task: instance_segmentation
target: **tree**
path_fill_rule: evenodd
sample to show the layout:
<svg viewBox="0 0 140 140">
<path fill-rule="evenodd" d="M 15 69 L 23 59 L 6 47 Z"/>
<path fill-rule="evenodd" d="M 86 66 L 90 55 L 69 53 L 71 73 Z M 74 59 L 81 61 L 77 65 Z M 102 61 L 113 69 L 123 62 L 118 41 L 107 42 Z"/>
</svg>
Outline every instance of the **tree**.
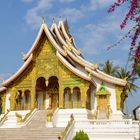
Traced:
<svg viewBox="0 0 140 140">
<path fill-rule="evenodd" d="M 133 76 L 130 71 L 128 71 L 123 68 L 122 68 L 116 73 L 116 77 L 123 79 L 126 79 L 128 81 L 126 86 L 124 90 L 125 94 L 128 96 L 129 93 L 133 94 L 132 93 L 134 90 L 136 93 L 136 91 L 138 87 L 138 86 L 134 84 L 134 81 L 138 78 L 134 77 Z"/>
<path fill-rule="evenodd" d="M 130 51 L 129 55 L 133 55 L 132 66 L 132 74 L 134 75 L 138 74 L 140 77 L 140 68 L 136 68 L 139 67 L 138 62 L 139 64 L 139 59 L 138 59 L 140 56 L 140 43 L 139 39 L 140 35 L 140 8 L 139 3 L 140 5 L 140 0 L 115 0 L 117 1 L 113 3 L 108 10 L 109 14 L 110 13 L 114 12 L 116 8 L 122 5 L 124 5 L 128 6 L 128 11 L 124 19 L 120 25 L 121 29 L 125 28 L 125 26 L 126 26 L 128 22 L 133 21 L 135 22 L 134 31 L 133 35 L 130 37 L 131 39 Z M 130 33 L 129 31 L 128 33 Z"/>
<path fill-rule="evenodd" d="M 115 75 L 119 68 L 119 66 L 113 66 L 113 64 L 110 60 L 106 60 L 104 64 L 100 64 L 100 69 L 107 74 L 112 75 L 110 76 L 115 76 Z"/>
<path fill-rule="evenodd" d="M 112 75 L 110 76 L 114 76 L 121 79 L 125 79 L 127 80 L 127 84 L 125 88 L 124 89 L 125 95 L 126 93 L 127 97 L 130 92 L 132 95 L 132 92 L 137 90 L 138 86 L 134 84 L 134 83 L 137 78 L 132 75 L 131 72 L 126 70 L 127 69 L 121 68 L 118 66 L 114 66 L 112 62 L 110 60 L 106 60 L 104 64 L 100 64 L 100 69 L 107 74 Z"/>
</svg>

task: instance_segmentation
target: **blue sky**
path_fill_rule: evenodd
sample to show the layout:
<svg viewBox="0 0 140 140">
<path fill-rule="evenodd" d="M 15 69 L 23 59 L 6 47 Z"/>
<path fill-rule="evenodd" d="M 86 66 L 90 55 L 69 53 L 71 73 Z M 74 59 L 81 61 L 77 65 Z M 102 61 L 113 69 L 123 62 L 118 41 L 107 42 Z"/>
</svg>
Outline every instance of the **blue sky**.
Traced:
<svg viewBox="0 0 140 140">
<path fill-rule="evenodd" d="M 85 58 L 93 63 L 102 63 L 108 59 L 112 60 L 114 64 L 118 64 L 121 66 L 125 66 L 128 55 L 129 46 L 129 42 L 127 39 L 118 46 L 107 52 L 107 48 L 111 45 L 117 42 L 121 37 L 127 33 L 127 30 L 133 25 L 129 25 L 122 31 L 119 26 L 127 10 L 127 9 L 120 7 L 116 12 L 112 14 L 108 14 L 107 10 L 109 6 L 115 0 L 2 0 L 0 6 L 0 68 L 0 76 L 6 78 L 16 71 L 22 64 L 22 52 L 26 53 L 31 47 L 34 41 L 38 31 L 41 24 L 41 17 L 44 16 L 46 20 L 47 25 L 50 27 L 52 23 L 52 18 L 55 17 L 57 23 L 61 15 L 62 19 L 68 18 L 70 30 L 75 39 L 78 48 L 81 49 L 83 54 Z M 129 110 L 130 112 L 136 105 L 140 104 L 140 94 L 136 93 L 132 96 L 130 96 L 127 102 Z"/>
</svg>

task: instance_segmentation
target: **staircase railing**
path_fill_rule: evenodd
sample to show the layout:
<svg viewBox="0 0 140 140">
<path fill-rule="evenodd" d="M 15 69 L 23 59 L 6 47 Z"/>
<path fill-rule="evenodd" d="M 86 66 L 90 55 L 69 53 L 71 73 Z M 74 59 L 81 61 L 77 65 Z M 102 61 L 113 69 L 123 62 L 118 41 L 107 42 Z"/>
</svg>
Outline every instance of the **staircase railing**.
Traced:
<svg viewBox="0 0 140 140">
<path fill-rule="evenodd" d="M 56 127 L 57 123 L 58 114 L 59 108 L 56 108 L 56 109 L 53 114 L 52 119 L 53 128 L 54 127 Z"/>
<path fill-rule="evenodd" d="M 7 111 L 4 115 L 0 120 L 0 125 L 2 125 L 5 120 L 6 120 L 7 116 L 10 111 L 11 110 L 7 110 Z"/>
<path fill-rule="evenodd" d="M 108 105 L 107 108 L 106 116 L 108 120 L 109 119 L 112 112 L 111 107 L 110 109 L 110 105 Z"/>
<path fill-rule="evenodd" d="M 94 113 L 94 119 L 97 119 L 98 117 L 99 110 L 99 106 L 98 105 Z"/>
<path fill-rule="evenodd" d="M 32 110 L 24 116 L 24 117 L 20 114 L 17 112 L 15 112 L 15 114 L 17 118 L 17 123 L 19 123 L 20 124 L 25 122 L 29 117 L 36 109 L 35 107 L 34 109 L 30 109 Z"/>
<path fill-rule="evenodd" d="M 67 125 L 64 131 L 59 134 L 58 139 L 59 140 L 67 140 L 68 139 L 68 135 L 72 136 L 70 135 L 72 134 L 69 134 L 74 125 L 74 118 L 73 114 L 71 114 L 70 119 L 70 120 Z"/>
<path fill-rule="evenodd" d="M 53 109 L 47 109 L 47 115 L 46 113 L 47 118 L 47 122 L 52 122 L 53 115 L 54 113 L 57 109 L 57 108 Z"/>
</svg>

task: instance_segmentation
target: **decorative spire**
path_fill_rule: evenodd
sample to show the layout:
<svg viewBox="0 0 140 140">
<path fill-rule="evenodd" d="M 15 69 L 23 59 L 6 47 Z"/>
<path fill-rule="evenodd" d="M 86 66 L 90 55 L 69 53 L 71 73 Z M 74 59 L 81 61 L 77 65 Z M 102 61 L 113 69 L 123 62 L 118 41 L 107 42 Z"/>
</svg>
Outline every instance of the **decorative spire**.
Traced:
<svg viewBox="0 0 140 140">
<path fill-rule="evenodd" d="M 42 24 L 46 23 L 45 22 L 45 17 L 42 16 Z"/>
<path fill-rule="evenodd" d="M 59 16 L 60 21 L 62 21 L 62 16 Z"/>
<path fill-rule="evenodd" d="M 56 18 L 52 17 L 52 22 L 55 23 L 56 23 L 55 19 Z"/>
<path fill-rule="evenodd" d="M 79 47 L 78 51 L 81 55 L 83 49 L 81 47 L 80 49 Z"/>
</svg>

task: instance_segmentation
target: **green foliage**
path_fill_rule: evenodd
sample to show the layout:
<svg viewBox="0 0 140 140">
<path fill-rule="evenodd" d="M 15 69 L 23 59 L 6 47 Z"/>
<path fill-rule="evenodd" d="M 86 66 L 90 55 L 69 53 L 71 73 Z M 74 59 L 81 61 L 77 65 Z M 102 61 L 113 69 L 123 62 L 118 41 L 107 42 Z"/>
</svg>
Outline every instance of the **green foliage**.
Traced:
<svg viewBox="0 0 140 140">
<path fill-rule="evenodd" d="M 76 134 L 73 138 L 72 140 L 89 140 L 89 138 L 87 134 L 88 133 L 86 133 L 82 130 L 78 131 L 80 132 L 76 132 Z"/>
<path fill-rule="evenodd" d="M 100 64 L 100 69 L 107 74 L 112 75 L 110 76 L 115 76 L 116 73 L 119 68 L 119 66 L 114 66 L 112 62 L 109 60 L 107 60 L 107 62 L 106 60 L 104 64 Z"/>
<path fill-rule="evenodd" d="M 136 72 L 139 77 L 140 77 L 140 56 L 138 56 L 136 63 Z"/>
<path fill-rule="evenodd" d="M 116 77 L 123 79 L 126 79 L 128 81 L 126 86 L 124 90 L 125 90 L 126 95 L 128 95 L 130 92 L 132 94 L 133 91 L 135 91 L 135 93 L 138 88 L 138 86 L 134 84 L 134 83 L 137 78 L 135 76 L 134 78 L 130 71 L 128 71 L 123 68 L 122 68 L 116 73 Z"/>
<path fill-rule="evenodd" d="M 112 62 L 110 60 L 106 60 L 104 64 L 100 64 L 100 69 L 104 72 L 112 76 L 114 76 L 121 79 L 125 79 L 127 80 L 127 84 L 125 88 L 124 87 L 124 92 L 128 97 L 129 92 L 130 93 L 132 94 L 134 90 L 136 93 L 136 91 L 138 88 L 138 86 L 134 84 L 134 83 L 137 78 L 133 76 L 131 72 L 126 70 L 127 69 L 121 68 L 118 66 L 114 66 Z M 139 62 L 137 65 L 137 72 L 138 74 L 138 71 L 140 76 L 140 64 Z M 140 63 L 140 58 L 139 57 L 139 61 Z"/>
</svg>

